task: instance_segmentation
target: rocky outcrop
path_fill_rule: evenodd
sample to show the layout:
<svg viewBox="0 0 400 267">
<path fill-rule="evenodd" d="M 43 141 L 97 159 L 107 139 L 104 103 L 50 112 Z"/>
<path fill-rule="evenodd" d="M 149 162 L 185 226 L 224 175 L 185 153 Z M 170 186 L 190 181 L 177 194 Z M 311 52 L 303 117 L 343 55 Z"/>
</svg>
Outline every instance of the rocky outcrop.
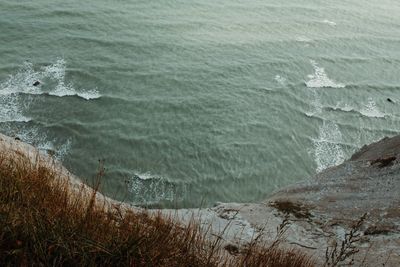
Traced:
<svg viewBox="0 0 400 267">
<path fill-rule="evenodd" d="M 400 135 L 392 138 L 386 138 L 376 143 L 364 147 L 341 165 L 326 169 L 311 179 L 300 182 L 277 191 L 262 203 L 235 204 L 220 204 L 213 208 L 202 210 L 189 210 L 173 211 L 185 220 L 193 216 L 205 226 L 211 225 L 211 236 L 220 235 L 229 246 L 243 247 L 258 235 L 262 234 L 262 239 L 266 244 L 274 242 L 277 235 L 277 230 L 285 219 L 289 222 L 286 231 L 282 237 L 281 245 L 300 248 L 307 251 L 316 258 L 321 265 L 327 262 L 337 261 L 338 265 L 354 264 L 358 266 L 400 266 Z"/>
<path fill-rule="evenodd" d="M 149 212 L 159 212 L 185 223 L 192 221 L 199 223 L 203 230 L 213 239 L 220 239 L 227 250 L 227 253 L 236 254 L 252 241 L 257 240 L 268 246 L 280 239 L 280 246 L 299 248 L 314 256 L 321 265 L 327 262 L 334 263 L 338 265 L 353 264 L 357 266 L 400 266 L 400 136 L 386 139 L 364 147 L 341 165 L 326 169 L 311 179 L 300 182 L 277 191 L 261 203 L 221 203 L 212 208 L 204 209 L 154 210 Z M 7 153 L 12 156 L 24 155 L 33 163 L 51 168 L 60 173 L 60 179 L 65 181 L 76 192 L 83 192 L 89 196 L 93 190 L 84 185 L 74 176 L 49 156 L 41 154 L 33 147 L 20 141 L 0 134 L 0 153 Z M 138 210 L 138 209 L 98 194 L 97 201 L 106 205 L 111 211 L 119 210 Z"/>
</svg>

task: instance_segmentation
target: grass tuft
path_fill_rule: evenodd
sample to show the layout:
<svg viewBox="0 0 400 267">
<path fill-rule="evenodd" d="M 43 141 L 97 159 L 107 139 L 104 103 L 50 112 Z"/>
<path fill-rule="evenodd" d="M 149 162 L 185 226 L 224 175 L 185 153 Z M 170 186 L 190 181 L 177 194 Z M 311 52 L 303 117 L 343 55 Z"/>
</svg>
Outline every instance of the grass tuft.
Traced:
<svg viewBox="0 0 400 267">
<path fill-rule="evenodd" d="M 284 250 L 275 246 L 267 248 L 254 244 L 243 251 L 235 250 L 234 255 L 229 254 L 221 244 L 208 241 L 202 233 L 199 226 L 194 222 L 184 226 L 171 219 L 163 217 L 159 214 L 151 215 L 146 212 L 120 211 L 118 207 L 113 210 L 96 200 L 97 187 L 89 196 L 83 186 L 80 190 L 73 190 L 68 182 L 60 178 L 60 174 L 54 169 L 35 164 L 21 153 L 10 156 L 3 153 L 0 157 L 0 261 L 3 266 L 277 266 L 314 266 L 313 261 L 305 254 L 296 250 Z M 104 170 L 101 166 L 99 174 Z"/>
</svg>

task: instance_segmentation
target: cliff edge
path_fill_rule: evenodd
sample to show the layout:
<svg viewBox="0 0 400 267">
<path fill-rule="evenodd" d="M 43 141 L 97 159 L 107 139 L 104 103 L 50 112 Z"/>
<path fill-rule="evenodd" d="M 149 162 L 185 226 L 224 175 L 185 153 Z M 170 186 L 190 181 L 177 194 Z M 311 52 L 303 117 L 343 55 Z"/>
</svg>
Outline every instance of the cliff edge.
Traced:
<svg viewBox="0 0 400 267">
<path fill-rule="evenodd" d="M 211 238 L 223 240 L 226 251 L 234 256 L 251 242 L 262 242 L 266 246 L 279 242 L 280 246 L 302 249 L 315 258 L 320 264 L 329 266 L 353 264 L 357 266 L 400 266 L 400 136 L 385 138 L 378 142 L 363 147 L 348 160 L 337 166 L 326 169 L 312 178 L 281 189 L 261 203 L 221 203 L 212 208 L 205 209 L 153 210 L 149 212 L 160 213 L 185 223 L 195 220 Z M 0 153 L 22 154 L 34 162 L 56 170 L 64 180 L 70 184 L 71 188 L 82 189 L 90 195 L 93 191 L 49 156 L 39 153 L 37 149 L 20 141 L 0 134 Z M 109 209 L 139 210 L 127 204 L 115 201 L 97 193 L 97 201 L 107 204 Z"/>
<path fill-rule="evenodd" d="M 190 212 L 186 210 L 174 211 L 186 220 L 194 214 L 204 226 L 212 224 L 213 235 L 224 230 L 222 238 L 228 243 L 228 247 L 235 247 L 239 249 L 258 236 L 267 244 L 275 242 L 277 236 L 282 239 L 281 245 L 300 248 L 305 250 L 316 258 L 321 265 L 337 261 L 336 265 L 377 266 L 400 266 L 400 136 L 385 138 L 378 142 L 363 147 L 348 160 L 337 166 L 329 168 L 319 173 L 312 178 L 281 189 L 261 203 L 248 203 L 244 204 L 230 203 L 220 204 L 212 208 L 204 210 L 194 210 Z M 284 223 L 286 228 L 282 237 L 276 232 Z"/>
</svg>

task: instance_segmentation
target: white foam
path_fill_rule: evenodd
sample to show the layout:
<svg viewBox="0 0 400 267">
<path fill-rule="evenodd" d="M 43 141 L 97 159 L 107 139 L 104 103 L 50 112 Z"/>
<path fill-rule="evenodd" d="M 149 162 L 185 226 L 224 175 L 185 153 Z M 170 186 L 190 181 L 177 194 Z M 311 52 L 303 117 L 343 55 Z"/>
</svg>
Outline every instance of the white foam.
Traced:
<svg viewBox="0 0 400 267">
<path fill-rule="evenodd" d="M 311 117 L 317 114 L 321 114 L 322 112 L 322 107 L 321 102 L 316 90 L 313 88 L 311 88 L 309 92 L 313 95 L 309 98 L 312 99 L 311 106 L 312 104 L 312 110 L 309 111 L 305 113 L 308 117 Z"/>
<path fill-rule="evenodd" d="M 11 122 L 27 122 L 32 119 L 23 115 L 29 110 L 30 102 L 29 97 L 22 98 L 21 94 L 33 94 L 37 95 L 46 93 L 60 96 L 71 95 L 76 95 L 85 99 L 91 99 L 100 97 L 99 93 L 95 90 L 78 92 L 72 85 L 65 82 L 66 62 L 62 59 L 58 59 L 55 63 L 41 68 L 39 70 L 35 70 L 32 63 L 28 62 L 24 62 L 20 69 L 13 75 L 9 75 L 7 79 L 0 83 L 0 123 Z M 71 140 L 61 141 L 57 140 L 49 140 L 48 135 L 44 132 L 38 129 L 19 124 L 2 124 L 2 131 L 12 136 L 18 136 L 22 140 L 37 147 L 43 152 L 53 151 L 55 158 L 61 160 L 67 155 L 71 145 Z M 56 85 L 48 92 L 42 90 L 43 84 L 47 82 Z M 41 85 L 37 86 L 32 85 L 37 81 L 41 81 Z"/>
<path fill-rule="evenodd" d="M 381 118 L 385 117 L 385 114 L 380 111 L 375 103 L 372 98 L 368 98 L 368 102 L 360 111 L 361 114 L 368 117 L 377 118 Z"/>
<path fill-rule="evenodd" d="M 0 95 L 0 122 L 28 122 L 32 119 L 23 115 L 17 100 L 13 97 L 5 95 Z"/>
<path fill-rule="evenodd" d="M 342 105 L 338 103 L 333 109 L 336 110 L 341 110 L 347 112 L 355 111 L 355 109 L 349 105 L 347 104 Z"/>
<path fill-rule="evenodd" d="M 74 88 L 69 85 L 65 85 L 64 83 L 59 83 L 54 90 L 49 92 L 48 94 L 54 96 L 62 97 L 69 96 L 76 96 L 84 99 L 87 100 L 97 99 L 101 97 L 101 96 L 98 91 L 94 89 L 89 91 L 81 92 L 77 92 Z"/>
<path fill-rule="evenodd" d="M 274 79 L 282 86 L 286 85 L 287 79 L 279 75 L 276 75 Z"/>
<path fill-rule="evenodd" d="M 77 97 L 78 96 L 87 100 L 97 99 L 101 97 L 100 93 L 95 89 L 91 89 L 93 90 L 89 90 L 84 92 L 77 93 Z"/>
<path fill-rule="evenodd" d="M 69 96 L 77 96 L 82 98 L 86 100 L 96 99 L 101 97 L 98 91 L 94 89 L 87 91 L 78 92 L 71 84 L 67 84 L 65 81 L 66 63 L 64 59 L 58 59 L 54 64 L 47 66 L 43 68 L 43 76 L 52 79 L 56 79 L 57 83 L 56 87 L 47 94 L 60 97 Z"/>
<path fill-rule="evenodd" d="M 33 94 L 40 94 L 42 93 L 38 87 L 33 86 L 33 83 L 41 78 L 41 73 L 34 71 L 32 63 L 28 62 L 25 62 L 19 71 L 14 75 L 9 75 L 8 79 L 0 84 L 0 95 L 8 95 L 20 93 Z"/>
<path fill-rule="evenodd" d="M 139 179 L 144 180 L 148 180 L 158 178 L 160 177 L 153 175 L 149 172 L 144 172 L 146 173 L 135 173 L 135 174 Z"/>
<path fill-rule="evenodd" d="M 139 173 L 136 172 L 130 180 L 128 189 L 133 195 L 134 201 L 140 204 L 147 203 L 157 203 L 161 201 L 174 201 L 181 199 L 186 190 L 184 186 L 181 186 L 178 194 L 177 186 L 166 179 L 158 175 L 154 175 L 149 172 Z"/>
<path fill-rule="evenodd" d="M 45 137 L 40 138 L 38 143 L 38 138 L 36 135 L 35 140 L 30 140 L 37 143 L 36 146 L 39 150 L 47 154 L 54 156 L 57 160 L 62 161 L 69 152 L 69 151 L 71 147 L 71 141 L 72 140 L 68 139 L 63 143 L 59 145 L 56 145 L 55 140 L 51 141 L 45 139 L 48 139 Z M 20 139 L 24 140 L 23 138 Z"/>
<path fill-rule="evenodd" d="M 331 121 L 323 120 L 322 124 L 319 128 L 318 138 L 312 139 L 314 148 L 313 152 L 314 160 L 317 165 L 316 171 L 319 172 L 329 167 L 342 163 L 345 158 L 345 154 L 343 149 L 341 145 L 343 141 L 342 135 L 339 128 L 337 124 Z M 312 110 L 306 113 L 307 116 L 312 116 L 317 115 L 321 116 L 323 111 L 321 101 L 318 92 L 315 88 L 310 88 L 311 97 L 312 101 Z"/>
<path fill-rule="evenodd" d="M 317 172 L 321 171 L 329 167 L 337 165 L 341 163 L 345 160 L 345 154 L 340 144 L 343 140 L 342 135 L 339 128 L 337 124 L 329 121 L 323 121 L 323 124 L 320 126 L 318 139 L 313 139 L 314 147 L 314 158 L 317 165 Z"/>
<path fill-rule="evenodd" d="M 41 153 L 51 154 L 53 156 L 58 160 L 62 161 L 69 152 L 71 145 L 71 140 L 69 139 L 60 141 L 55 139 L 49 139 L 48 134 L 36 127 L 29 127 L 25 125 L 3 125 L 2 131 L 6 134 L 10 136 L 14 136 L 19 137 L 22 141 L 30 144 L 38 148 Z"/>
<path fill-rule="evenodd" d="M 326 19 L 322 21 L 322 23 L 332 26 L 336 26 L 337 24 L 337 23 Z"/>
<path fill-rule="evenodd" d="M 334 82 L 334 81 L 329 78 L 325 72 L 324 68 L 318 66 L 318 64 L 313 60 L 310 61 L 314 68 L 314 74 L 310 75 L 307 76 L 310 80 L 305 83 L 307 87 L 312 88 L 343 88 L 346 86 L 343 84 Z"/>
<path fill-rule="evenodd" d="M 307 37 L 303 36 L 297 36 L 295 40 L 299 42 L 308 43 L 312 42 L 313 40 Z"/>
<path fill-rule="evenodd" d="M 41 69 L 43 70 L 42 75 L 45 77 L 49 77 L 57 80 L 61 82 L 64 82 L 65 78 L 66 67 L 66 63 L 64 59 L 58 59 L 55 63 L 44 67 Z"/>
<path fill-rule="evenodd" d="M 80 91 L 77 91 L 72 84 L 65 81 L 66 69 L 66 63 L 64 59 L 58 59 L 56 62 L 47 66 L 43 67 L 38 71 L 34 70 L 32 63 L 25 62 L 20 71 L 14 75 L 10 75 L 6 81 L 0 85 L 0 95 L 8 95 L 21 93 L 28 94 L 44 94 L 48 93 L 50 95 L 62 97 L 67 96 L 77 96 L 87 100 L 96 99 L 102 97 L 96 89 Z M 41 90 L 41 86 L 33 86 L 34 81 L 43 81 L 56 82 L 56 86 L 48 92 Z"/>
<path fill-rule="evenodd" d="M 368 98 L 368 100 L 367 104 L 363 104 L 362 108 L 360 109 L 353 107 L 348 104 L 343 104 L 345 105 L 338 103 L 336 106 L 332 107 L 326 107 L 335 111 L 338 110 L 346 112 L 355 112 L 367 117 L 374 118 L 383 118 L 385 117 L 385 113 L 381 112 L 378 108 L 376 104 L 373 100 L 372 98 Z"/>
<path fill-rule="evenodd" d="M 9 75 L 7 79 L 0 83 L 0 122 L 27 122 L 32 119 L 23 115 L 29 104 L 25 98 L 23 101 L 19 98 L 19 94 L 31 94 L 35 95 L 46 94 L 62 97 L 67 96 L 76 96 L 88 100 L 100 98 L 101 96 L 97 90 L 95 89 L 83 91 L 78 91 L 70 84 L 65 82 L 66 67 L 66 63 L 64 59 L 59 59 L 54 63 L 39 69 L 40 70 L 35 70 L 32 63 L 28 62 L 24 62 L 20 69 L 14 75 Z M 41 89 L 43 85 L 47 81 L 57 84 L 48 92 L 46 92 Z M 41 81 L 41 85 L 37 86 L 33 85 L 35 81 Z"/>
</svg>

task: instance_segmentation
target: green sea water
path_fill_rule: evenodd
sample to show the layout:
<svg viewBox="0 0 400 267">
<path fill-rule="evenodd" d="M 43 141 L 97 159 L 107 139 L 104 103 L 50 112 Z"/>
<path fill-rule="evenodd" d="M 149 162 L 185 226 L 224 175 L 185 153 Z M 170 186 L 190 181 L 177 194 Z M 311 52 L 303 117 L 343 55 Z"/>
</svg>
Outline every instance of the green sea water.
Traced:
<svg viewBox="0 0 400 267">
<path fill-rule="evenodd" d="M 112 197 L 139 205 L 158 207 L 190 207 L 209 206 L 217 202 L 242 202 L 261 201 L 276 189 L 299 180 L 308 179 L 318 171 L 341 162 L 363 145 L 400 132 L 400 2 L 395 0 L 297 1 L 246 1 L 242 0 L 146 1 L 53 1 L 47 0 L 25 1 L 0 0 L 0 131 L 38 146 L 43 152 L 56 151 L 55 155 L 67 168 L 90 183 L 102 161 L 107 171 L 102 180 L 101 191 Z M 40 86 L 32 86 L 35 81 L 41 81 Z"/>
</svg>

